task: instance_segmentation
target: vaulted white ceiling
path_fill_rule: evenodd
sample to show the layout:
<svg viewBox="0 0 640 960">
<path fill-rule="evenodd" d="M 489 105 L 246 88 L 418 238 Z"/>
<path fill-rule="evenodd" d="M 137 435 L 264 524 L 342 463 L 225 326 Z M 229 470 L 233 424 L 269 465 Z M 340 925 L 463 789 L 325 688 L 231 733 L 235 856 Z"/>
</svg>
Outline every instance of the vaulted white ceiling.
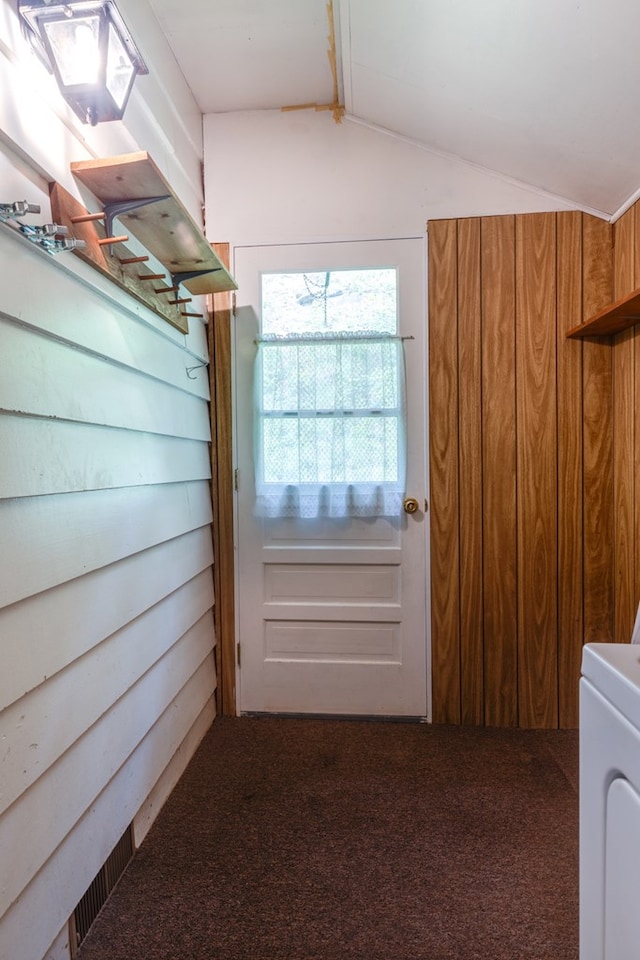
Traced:
<svg viewBox="0 0 640 960">
<path fill-rule="evenodd" d="M 638 103 L 640 92 L 640 2 L 634 0 L 457 0 L 334 0 L 339 91 L 348 115 L 431 149 L 469 161 L 612 216 L 640 189 L 640 125 Z M 334 81 L 330 67 L 326 0 L 149 0 L 203 113 L 272 108 L 334 100 Z"/>
</svg>

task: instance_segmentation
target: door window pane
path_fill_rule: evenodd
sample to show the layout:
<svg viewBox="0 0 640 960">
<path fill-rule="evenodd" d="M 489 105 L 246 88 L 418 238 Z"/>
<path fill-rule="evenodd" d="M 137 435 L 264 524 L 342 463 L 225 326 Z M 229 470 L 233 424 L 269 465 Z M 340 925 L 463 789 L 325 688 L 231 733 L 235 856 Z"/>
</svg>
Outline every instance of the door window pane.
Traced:
<svg viewBox="0 0 640 960">
<path fill-rule="evenodd" d="M 261 310 L 262 336 L 275 336 L 362 332 L 367 331 L 390 334 L 397 333 L 397 275 L 394 267 L 360 270 L 346 270 L 304 273 L 268 273 L 262 275 Z"/>
<path fill-rule="evenodd" d="M 255 417 L 256 513 L 265 516 L 398 516 L 402 504 L 406 458 L 403 353 L 397 333 L 397 285 L 395 268 L 262 275 L 262 335 L 256 362 Z"/>
</svg>

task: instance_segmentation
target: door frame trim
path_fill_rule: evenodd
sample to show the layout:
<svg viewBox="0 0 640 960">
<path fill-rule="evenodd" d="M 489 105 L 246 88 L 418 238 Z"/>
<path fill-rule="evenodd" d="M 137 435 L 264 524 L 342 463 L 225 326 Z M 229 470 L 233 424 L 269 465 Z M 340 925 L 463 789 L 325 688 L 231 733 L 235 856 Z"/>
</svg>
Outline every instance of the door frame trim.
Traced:
<svg viewBox="0 0 640 960">
<path fill-rule="evenodd" d="M 211 439 L 211 489 L 213 520 L 212 524 L 214 559 L 213 569 L 215 601 L 214 620 L 216 644 L 215 657 L 217 676 L 217 713 L 223 716 L 235 716 L 237 712 L 236 696 L 235 567 L 233 530 L 234 506 L 233 471 L 231 326 L 232 302 L 230 292 L 213 295 L 207 333 L 210 362 L 209 367 Z M 229 269 L 230 261 L 230 244 L 213 242 L 212 247 L 223 264 Z"/>
</svg>

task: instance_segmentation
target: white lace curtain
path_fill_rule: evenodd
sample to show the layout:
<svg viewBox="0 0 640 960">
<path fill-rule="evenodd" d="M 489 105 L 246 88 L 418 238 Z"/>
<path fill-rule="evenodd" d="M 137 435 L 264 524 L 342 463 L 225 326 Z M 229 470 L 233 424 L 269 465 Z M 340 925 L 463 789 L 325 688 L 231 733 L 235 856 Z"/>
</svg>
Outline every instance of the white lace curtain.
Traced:
<svg viewBox="0 0 640 960">
<path fill-rule="evenodd" d="M 406 453 L 406 423 L 403 349 L 400 337 L 373 334 L 332 336 L 268 338 L 258 342 L 255 372 L 254 454 L 256 477 L 256 515 L 266 517 L 392 517 L 400 515 L 405 491 Z"/>
</svg>

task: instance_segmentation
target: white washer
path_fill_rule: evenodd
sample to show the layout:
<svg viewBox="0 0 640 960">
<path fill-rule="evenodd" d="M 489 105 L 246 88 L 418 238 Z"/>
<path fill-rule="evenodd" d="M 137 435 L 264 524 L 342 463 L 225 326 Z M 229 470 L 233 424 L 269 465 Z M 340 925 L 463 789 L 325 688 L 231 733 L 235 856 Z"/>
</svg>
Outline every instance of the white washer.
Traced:
<svg viewBox="0 0 640 960">
<path fill-rule="evenodd" d="M 640 646 L 627 644 L 588 644 L 584 646 L 580 687 L 580 960 L 640 960 Z"/>
</svg>

